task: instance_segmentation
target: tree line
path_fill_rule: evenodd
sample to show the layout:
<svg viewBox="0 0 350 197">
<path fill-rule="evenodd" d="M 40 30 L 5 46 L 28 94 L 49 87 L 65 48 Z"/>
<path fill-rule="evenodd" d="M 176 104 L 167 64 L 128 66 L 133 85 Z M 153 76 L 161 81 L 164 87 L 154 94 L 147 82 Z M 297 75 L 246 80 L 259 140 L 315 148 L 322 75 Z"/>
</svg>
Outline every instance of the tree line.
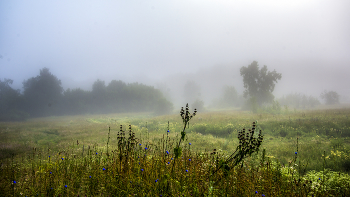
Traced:
<svg viewBox="0 0 350 197">
<path fill-rule="evenodd" d="M 113 80 L 107 86 L 103 80 L 98 80 L 93 83 L 91 92 L 80 88 L 64 90 L 61 85 L 61 81 L 50 72 L 48 68 L 42 68 L 38 76 L 28 79 L 23 82 L 23 92 L 14 89 L 10 86 L 14 81 L 10 79 L 0 80 L 0 121 L 24 120 L 30 117 L 38 117 L 64 115 L 93 114 L 106 113 L 135 112 L 153 112 L 156 114 L 164 114 L 172 112 L 173 108 L 173 104 L 164 97 L 161 91 L 151 86 L 137 83 L 126 83 L 120 80 Z"/>
</svg>

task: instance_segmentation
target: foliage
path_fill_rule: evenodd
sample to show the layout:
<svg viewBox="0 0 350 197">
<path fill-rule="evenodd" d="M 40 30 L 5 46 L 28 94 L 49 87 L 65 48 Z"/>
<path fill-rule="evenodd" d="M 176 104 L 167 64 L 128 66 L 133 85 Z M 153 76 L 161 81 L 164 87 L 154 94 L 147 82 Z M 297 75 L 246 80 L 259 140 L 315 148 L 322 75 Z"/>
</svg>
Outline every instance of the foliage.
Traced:
<svg viewBox="0 0 350 197">
<path fill-rule="evenodd" d="M 295 94 L 289 94 L 277 100 L 283 106 L 287 106 L 299 109 L 313 108 L 321 104 L 319 100 L 316 98 L 312 96 L 308 96 L 304 94 L 293 93 Z"/>
<path fill-rule="evenodd" d="M 259 67 L 258 62 L 255 61 L 246 67 L 241 67 L 240 72 L 240 73 L 243 78 L 243 82 L 245 90 L 246 89 L 244 93 L 244 97 L 248 97 L 255 98 L 259 106 L 264 103 L 269 103 L 273 101 L 274 97 L 272 94 L 273 90 L 274 90 L 275 84 L 279 80 L 281 79 L 282 75 L 274 70 L 275 71 L 268 71 L 267 66 L 265 66 L 259 70 Z"/>
<path fill-rule="evenodd" d="M 91 106 L 91 101 L 90 92 L 78 88 L 76 89 L 68 89 L 62 94 L 64 94 L 63 99 L 63 104 L 65 107 L 65 114 L 70 115 L 81 114 L 85 114 L 92 111 Z"/>
<path fill-rule="evenodd" d="M 0 121 L 20 121 L 25 120 L 30 116 L 26 113 L 22 111 L 22 107 L 21 102 L 23 102 L 23 98 L 20 94 L 20 90 L 15 90 L 10 86 L 13 82 L 13 80 L 9 79 L 4 79 L 2 82 L 0 78 Z"/>
<path fill-rule="evenodd" d="M 317 193 L 323 194 L 321 193 L 328 191 L 333 191 L 339 195 L 340 196 L 344 196 L 348 195 L 349 190 L 348 192 L 346 189 L 342 188 L 347 185 L 350 186 L 350 175 L 348 174 L 336 172 L 326 169 L 327 170 L 316 172 L 318 171 L 313 170 L 308 172 L 303 178 L 305 180 L 317 180 L 313 182 L 311 187 L 315 189 Z"/>
<path fill-rule="evenodd" d="M 161 115 L 168 114 L 172 113 L 173 109 L 173 104 L 169 101 L 167 100 L 163 97 L 162 97 L 158 99 L 157 103 L 154 108 L 154 111 L 155 115 Z"/>
<path fill-rule="evenodd" d="M 106 86 L 104 81 L 98 79 L 93 83 L 91 92 L 79 88 L 63 90 L 60 80 L 50 72 L 48 68 L 44 68 L 40 70 L 40 75 L 31 78 L 23 82 L 23 87 L 24 91 L 22 96 L 19 90 L 13 90 L 10 86 L 13 81 L 9 79 L 0 80 L 0 121 L 24 120 L 30 116 L 35 117 L 66 115 L 89 114 L 97 114 L 123 112 L 152 112 L 156 115 L 169 114 L 173 112 L 173 104 L 165 99 L 161 91 L 153 87 L 142 84 L 136 83 L 125 84 L 125 82 L 113 80 Z"/>
<path fill-rule="evenodd" d="M 217 106 L 226 108 L 229 107 L 236 107 L 240 105 L 239 97 L 237 92 L 234 86 L 225 86 L 223 89 L 223 93 L 221 99 L 219 101 L 219 105 Z"/>
<path fill-rule="evenodd" d="M 324 100 L 327 105 L 338 104 L 339 102 L 339 94 L 337 92 L 333 91 L 326 91 L 325 89 L 325 91 L 321 93 L 320 97 Z"/>
<path fill-rule="evenodd" d="M 263 115 L 240 112 L 211 113 L 201 114 L 202 120 L 191 118 L 191 127 L 187 128 L 182 147 L 181 154 L 175 162 L 176 151 L 172 151 L 177 145 L 180 136 L 176 137 L 176 131 L 183 129 L 184 121 L 175 116 L 167 116 L 145 119 L 151 124 L 167 120 L 172 122 L 159 125 L 159 131 L 151 131 L 151 139 L 146 135 L 140 125 L 144 124 L 144 117 L 138 120 L 134 117 L 117 114 L 113 116 L 89 116 L 48 118 L 35 120 L 22 123 L 0 123 L 1 136 L 0 140 L 4 140 L 4 130 L 7 130 L 6 135 L 9 142 L 22 140 L 23 132 L 34 133 L 32 132 L 45 133 L 50 138 L 57 135 L 64 138 L 65 144 L 58 150 L 53 151 L 57 144 L 47 147 L 47 143 L 37 144 L 35 148 L 26 151 L 25 155 L 14 156 L 1 161 L 0 174 L 0 191 L 5 196 L 123 196 L 131 195 L 144 196 L 289 196 L 350 196 L 350 179 L 348 174 L 328 170 L 309 170 L 303 173 L 307 160 L 323 164 L 325 159 L 327 168 L 332 166 L 333 157 L 348 157 L 349 153 L 345 152 L 348 148 L 338 149 L 348 145 L 348 138 L 330 140 L 326 137 L 306 136 L 307 132 L 314 133 L 308 128 L 317 125 L 317 129 L 323 128 L 326 130 L 339 124 L 344 124 L 344 131 L 349 128 L 347 117 L 349 110 L 330 110 L 326 111 L 303 112 L 287 115 L 281 114 L 277 116 L 267 114 Z M 264 130 L 264 151 L 248 156 L 236 166 L 229 166 L 224 162 L 229 159 L 229 155 L 219 149 L 210 153 L 206 151 L 193 151 L 202 144 L 208 144 L 212 149 L 223 143 L 214 144 L 213 141 L 221 139 L 192 133 L 191 130 L 197 123 L 238 128 L 240 132 L 245 127 L 250 127 L 249 120 L 260 119 L 259 127 Z M 278 138 L 274 130 L 277 126 L 289 133 L 295 133 L 300 130 L 300 134 L 299 147 L 291 140 L 289 135 L 285 138 Z M 230 138 L 229 153 L 242 143 L 249 147 L 250 133 L 240 134 L 242 140 L 236 139 L 236 132 L 233 131 L 235 140 Z M 129 126 L 128 132 L 119 127 L 121 121 L 125 123 L 131 121 L 136 125 Z M 92 139 L 99 138 L 104 139 L 98 144 L 107 144 L 107 146 L 99 146 L 94 142 L 88 141 L 87 136 Z M 284 157 L 289 158 L 287 163 L 276 151 L 284 152 Z M 328 151 L 328 146 L 337 149 L 332 152 Z M 112 126 L 107 135 L 106 125 Z M 243 153 L 249 153 L 248 149 L 242 149 Z M 25 135 L 26 140 L 31 140 L 29 135 Z M 293 132 L 288 126 L 296 127 Z M 80 139 L 70 143 L 71 139 Z M 322 155 L 324 149 L 326 149 L 326 155 Z M 333 118 L 339 121 L 335 124 Z M 33 129 L 43 129 L 39 132 Z M 187 119 L 184 111 L 183 118 Z M 321 155 L 316 151 L 321 150 Z M 219 168 L 218 172 L 212 172 Z M 271 140 L 272 136 L 276 141 Z"/>
<path fill-rule="evenodd" d="M 55 76 L 50 72 L 48 68 L 44 68 L 40 70 L 40 75 L 31 78 L 23 82 L 23 94 L 25 101 L 25 108 L 28 113 L 33 116 L 41 116 L 56 115 L 60 114 L 61 106 L 61 101 L 63 89 L 61 86 L 61 81 Z"/>
<path fill-rule="evenodd" d="M 219 166 L 214 173 L 214 174 L 218 172 L 219 169 L 224 168 L 224 175 L 227 176 L 229 170 L 241 163 L 244 159 L 245 157 L 250 156 L 255 152 L 258 152 L 261 144 L 263 140 L 263 137 L 260 129 L 258 136 L 254 136 L 255 131 L 256 127 L 256 123 L 254 122 L 253 121 L 252 128 L 251 130 L 250 128 L 246 134 L 245 128 L 238 133 L 238 136 L 239 144 L 236 149 L 234 153 L 233 153 L 223 162 Z M 232 162 L 234 163 L 230 165 L 231 161 Z"/>
<path fill-rule="evenodd" d="M 278 101 L 275 101 L 275 100 L 269 105 L 265 105 L 259 108 L 258 108 L 257 112 L 259 113 L 263 113 L 278 114 L 282 113 L 282 108 Z"/>
</svg>

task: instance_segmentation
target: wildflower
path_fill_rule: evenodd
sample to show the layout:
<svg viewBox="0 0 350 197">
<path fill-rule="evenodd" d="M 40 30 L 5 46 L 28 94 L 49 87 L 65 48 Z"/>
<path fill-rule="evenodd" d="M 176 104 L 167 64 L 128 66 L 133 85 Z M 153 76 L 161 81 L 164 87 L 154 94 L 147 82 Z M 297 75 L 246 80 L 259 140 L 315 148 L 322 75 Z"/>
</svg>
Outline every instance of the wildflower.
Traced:
<svg viewBox="0 0 350 197">
<path fill-rule="evenodd" d="M 321 178 L 318 179 L 321 180 Z"/>
<path fill-rule="evenodd" d="M 144 171 L 142 168 L 141 171 Z"/>
<path fill-rule="evenodd" d="M 263 195 L 262 193 L 262 197 L 265 197 L 264 193 Z"/>
<path fill-rule="evenodd" d="M 88 177 L 91 178 L 91 176 Z"/>
<path fill-rule="evenodd" d="M 103 168 L 103 172 L 104 171 L 107 169 Z"/>
<path fill-rule="evenodd" d="M 170 132 L 168 129 L 167 132 Z"/>
<path fill-rule="evenodd" d="M 49 157 L 50 157 L 50 156 L 49 155 Z"/>
<path fill-rule="evenodd" d="M 173 160 L 173 158 L 170 159 Z"/>
<path fill-rule="evenodd" d="M 98 154 L 96 151 L 96 156 Z"/>
<path fill-rule="evenodd" d="M 191 143 L 188 144 L 191 145 Z"/>
<path fill-rule="evenodd" d="M 170 164 L 170 162 L 167 163 Z"/>
<path fill-rule="evenodd" d="M 155 180 L 155 182 L 159 181 L 157 180 L 159 179 Z"/>
<path fill-rule="evenodd" d="M 187 172 L 188 172 L 187 168 L 186 171 Z"/>
<path fill-rule="evenodd" d="M 63 160 L 64 160 L 64 158 L 60 158 Z"/>
<path fill-rule="evenodd" d="M 137 163 L 140 164 L 140 163 L 141 162 Z"/>
<path fill-rule="evenodd" d="M 166 151 L 167 154 L 170 154 L 168 153 L 170 152 Z"/>
<path fill-rule="evenodd" d="M 141 142 L 139 145 L 141 146 Z"/>
<path fill-rule="evenodd" d="M 13 183 L 15 184 L 16 182 L 14 179 Z"/>
<path fill-rule="evenodd" d="M 294 153 L 297 154 L 297 152 Z"/>
<path fill-rule="evenodd" d="M 255 194 L 258 194 L 258 191 L 255 191 Z"/>
<path fill-rule="evenodd" d="M 49 173 L 52 174 L 52 172 Z"/>
<path fill-rule="evenodd" d="M 188 160 L 191 161 L 191 159 Z"/>
<path fill-rule="evenodd" d="M 145 147 L 145 150 L 147 150 L 147 147 Z"/>
<path fill-rule="evenodd" d="M 67 185 L 65 185 L 65 188 L 67 188 Z"/>
</svg>

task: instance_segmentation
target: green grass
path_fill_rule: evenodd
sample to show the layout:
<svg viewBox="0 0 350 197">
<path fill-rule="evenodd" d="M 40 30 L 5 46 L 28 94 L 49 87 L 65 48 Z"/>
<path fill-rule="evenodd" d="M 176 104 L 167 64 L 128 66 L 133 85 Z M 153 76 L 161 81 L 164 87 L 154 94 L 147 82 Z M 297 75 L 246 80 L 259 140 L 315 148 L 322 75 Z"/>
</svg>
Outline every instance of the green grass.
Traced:
<svg viewBox="0 0 350 197">
<path fill-rule="evenodd" d="M 198 113 L 190 122 L 189 128 L 186 129 L 186 137 L 182 145 L 182 155 L 175 160 L 174 149 L 179 141 L 184 124 L 178 114 L 165 116 L 153 117 L 146 114 L 117 114 L 55 117 L 32 119 L 25 122 L 0 122 L 1 175 L 0 190 L 8 196 L 86 196 L 161 196 L 263 196 L 332 196 L 350 196 L 350 156 L 350 130 L 350 109 L 327 110 L 304 111 L 275 115 L 233 111 Z M 213 175 L 213 171 L 235 150 L 238 144 L 237 133 L 244 128 L 250 128 L 253 121 L 257 121 L 258 128 L 262 129 L 264 140 L 259 153 L 247 158 L 238 166 L 234 167 L 224 176 L 225 170 L 220 170 Z M 134 148 L 122 150 L 118 144 L 121 124 L 127 139 L 129 130 L 126 126 L 131 125 L 137 141 Z M 111 127 L 110 135 L 107 131 Z M 212 154 L 214 149 L 216 154 Z"/>
</svg>

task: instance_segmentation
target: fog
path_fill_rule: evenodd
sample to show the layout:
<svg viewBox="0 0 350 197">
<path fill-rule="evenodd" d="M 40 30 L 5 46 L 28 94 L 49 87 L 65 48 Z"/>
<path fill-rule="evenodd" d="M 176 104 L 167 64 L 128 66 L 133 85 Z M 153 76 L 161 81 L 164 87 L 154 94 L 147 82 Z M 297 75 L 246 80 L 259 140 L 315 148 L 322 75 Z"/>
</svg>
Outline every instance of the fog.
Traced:
<svg viewBox="0 0 350 197">
<path fill-rule="evenodd" d="M 79 87 L 86 90 L 90 90 L 95 80 L 100 79 L 108 83 L 113 80 L 121 80 L 128 83 L 139 82 L 159 88 L 163 93 L 176 106 L 185 104 L 184 85 L 189 81 L 193 81 L 199 86 L 201 98 L 207 106 L 222 94 L 223 86 L 234 86 L 240 95 L 244 91 L 239 69 L 257 60 L 261 68 L 264 64 L 270 69 L 282 73 L 282 78 L 276 85 L 274 93 L 276 98 L 292 93 L 301 93 L 318 97 L 323 90 L 336 91 L 340 96 L 342 102 L 350 102 L 350 80 L 348 76 L 350 72 L 350 1 L 322 1 L 318 0 L 302 1 L 198 1 L 191 0 L 181 1 L 170 1 L 156 0 L 154 1 L 0 1 L 0 79 L 8 78 L 14 80 L 12 87 L 16 89 L 22 89 L 22 81 L 38 75 L 40 69 L 46 67 L 61 81 L 64 89 Z"/>
</svg>

